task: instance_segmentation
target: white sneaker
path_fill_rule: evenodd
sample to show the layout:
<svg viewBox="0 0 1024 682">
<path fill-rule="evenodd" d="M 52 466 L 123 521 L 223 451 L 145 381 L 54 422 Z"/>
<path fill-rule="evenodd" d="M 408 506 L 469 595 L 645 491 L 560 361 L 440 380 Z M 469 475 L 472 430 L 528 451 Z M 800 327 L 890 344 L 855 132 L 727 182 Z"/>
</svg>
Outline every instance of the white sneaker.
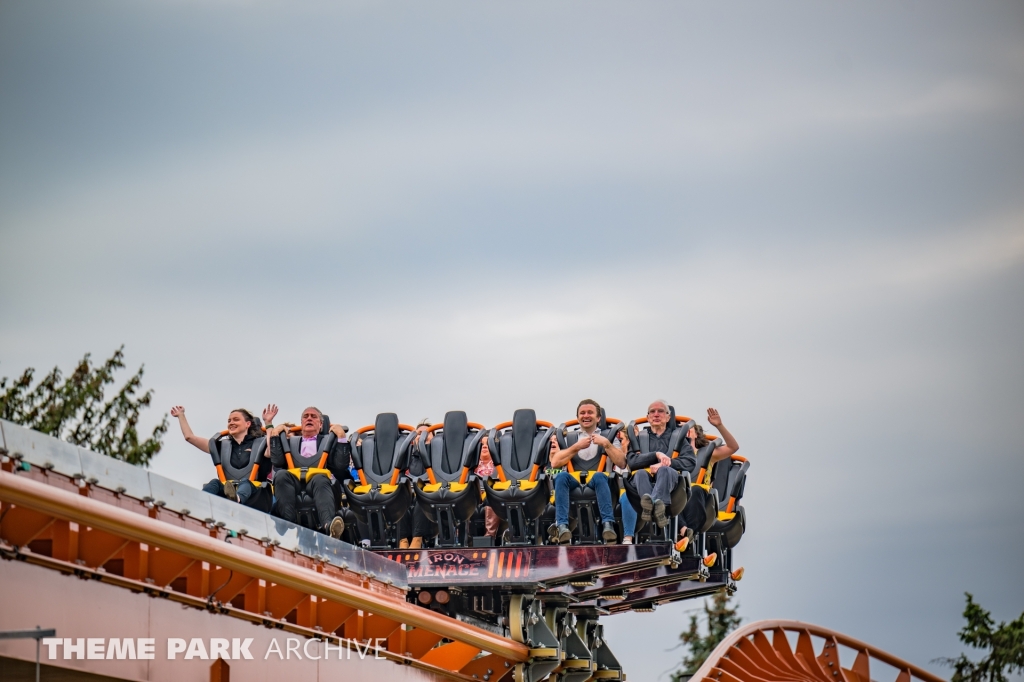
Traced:
<svg viewBox="0 0 1024 682">
<path fill-rule="evenodd" d="M 631 545 L 633 544 L 633 540 L 632 538 L 627 536 L 623 538 L 622 543 L 624 545 Z"/>
</svg>

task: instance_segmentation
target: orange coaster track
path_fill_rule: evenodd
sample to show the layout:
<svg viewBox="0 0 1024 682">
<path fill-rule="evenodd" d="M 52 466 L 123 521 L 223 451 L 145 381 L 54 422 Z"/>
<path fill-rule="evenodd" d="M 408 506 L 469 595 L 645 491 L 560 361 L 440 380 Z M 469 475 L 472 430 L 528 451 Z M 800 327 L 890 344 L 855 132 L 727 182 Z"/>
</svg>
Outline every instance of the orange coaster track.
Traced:
<svg viewBox="0 0 1024 682">
<path fill-rule="evenodd" d="M 915 679 L 925 682 L 943 682 L 941 678 L 868 644 L 823 627 L 797 621 L 779 620 L 764 620 L 749 624 L 733 632 L 715 650 L 690 679 L 695 682 L 872 682 L 870 663 L 874 660 L 897 669 L 896 682 L 910 682 Z M 852 664 L 844 669 L 840 661 L 840 647 L 846 648 L 844 658 L 852 659 Z M 795 647 L 790 639 L 795 637 Z"/>
</svg>

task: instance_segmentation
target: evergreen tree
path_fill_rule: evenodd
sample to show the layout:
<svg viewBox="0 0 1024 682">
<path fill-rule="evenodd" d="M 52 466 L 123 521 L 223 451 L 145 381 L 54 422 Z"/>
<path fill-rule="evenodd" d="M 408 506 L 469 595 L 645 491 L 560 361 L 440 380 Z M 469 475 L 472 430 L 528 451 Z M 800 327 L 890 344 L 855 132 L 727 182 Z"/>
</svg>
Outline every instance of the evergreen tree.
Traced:
<svg viewBox="0 0 1024 682">
<path fill-rule="evenodd" d="M 679 669 L 672 674 L 671 682 L 681 682 L 697 671 L 707 658 L 732 630 L 739 626 L 742 620 L 738 613 L 739 604 L 731 605 L 732 596 L 725 588 L 713 595 L 710 605 L 705 599 L 702 615 L 707 624 L 707 634 L 702 634 L 699 627 L 701 618 L 696 614 L 691 615 L 688 629 L 679 635 L 682 644 L 688 648 Z"/>
<path fill-rule="evenodd" d="M 122 346 L 102 365 L 94 367 L 87 352 L 67 379 L 57 366 L 33 387 L 34 368 L 27 368 L 19 378 L 9 382 L 7 377 L 0 378 L 0 418 L 10 421 L 89 449 L 130 463 L 145 466 L 161 449 L 163 436 L 168 429 L 167 414 L 154 429 L 150 437 L 140 442 L 138 428 L 140 410 L 150 406 L 153 390 L 147 390 L 140 395 L 144 365 L 107 401 L 104 387 L 114 383 L 114 372 L 124 367 Z"/>
<path fill-rule="evenodd" d="M 974 602 L 971 593 L 966 593 L 966 606 L 963 615 L 967 622 L 958 634 L 961 642 L 977 649 L 987 649 L 989 653 L 976 663 L 962 654 L 956 659 L 938 659 L 955 670 L 950 682 L 1009 682 L 1006 673 L 1024 672 L 1024 614 L 1008 624 L 1002 621 L 997 627 L 989 613 Z"/>
</svg>

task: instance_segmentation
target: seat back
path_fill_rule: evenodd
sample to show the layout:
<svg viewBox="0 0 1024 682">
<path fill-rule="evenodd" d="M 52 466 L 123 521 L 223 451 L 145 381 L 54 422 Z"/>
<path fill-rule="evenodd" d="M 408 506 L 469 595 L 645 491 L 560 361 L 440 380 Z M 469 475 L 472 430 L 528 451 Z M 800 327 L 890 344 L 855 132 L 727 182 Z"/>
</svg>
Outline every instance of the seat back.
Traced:
<svg viewBox="0 0 1024 682">
<path fill-rule="evenodd" d="M 361 427 L 357 432 L 352 447 L 352 459 L 362 484 L 396 484 L 402 472 L 406 469 L 413 441 L 416 434 L 414 427 L 399 423 L 396 413 L 382 413 L 377 415 L 374 425 Z"/>
<path fill-rule="evenodd" d="M 537 420 L 533 409 L 520 409 L 515 412 L 512 421 L 502 423 L 493 428 L 488 436 L 491 455 L 495 464 L 496 474 L 500 480 L 536 480 L 539 472 L 547 462 L 550 438 L 554 429 L 551 423 Z"/>
<path fill-rule="evenodd" d="M 606 470 L 607 457 L 603 448 L 599 446 L 598 456 L 588 460 L 577 457 L 573 457 L 565 466 L 569 472 L 580 471 L 602 471 Z M 559 425 L 555 432 L 559 448 L 565 449 L 575 444 L 579 439 L 581 432 L 577 418 Z M 607 418 L 604 410 L 602 407 L 598 424 L 598 432 L 610 441 L 614 441 L 618 434 L 625 426 L 619 419 Z"/>
<path fill-rule="evenodd" d="M 705 487 L 709 487 L 712 479 L 711 472 L 711 459 L 715 450 L 718 446 L 723 445 L 723 440 L 719 437 L 714 437 L 705 445 L 697 450 L 695 454 L 696 465 L 693 473 L 691 485 L 700 485 Z"/>
<path fill-rule="evenodd" d="M 466 413 L 462 411 L 447 412 L 442 423 L 431 426 L 428 431 L 429 436 L 420 437 L 416 447 L 418 454 L 430 482 L 465 482 L 478 464 L 482 443 L 486 433 L 482 425 L 468 421 Z"/>
<path fill-rule="evenodd" d="M 746 473 L 749 468 L 749 463 L 745 457 L 733 454 L 729 458 L 721 460 L 715 464 L 712 473 L 711 482 L 712 488 L 718 492 L 718 498 L 722 506 L 721 511 L 727 513 L 733 513 L 742 497 L 745 484 Z"/>
</svg>

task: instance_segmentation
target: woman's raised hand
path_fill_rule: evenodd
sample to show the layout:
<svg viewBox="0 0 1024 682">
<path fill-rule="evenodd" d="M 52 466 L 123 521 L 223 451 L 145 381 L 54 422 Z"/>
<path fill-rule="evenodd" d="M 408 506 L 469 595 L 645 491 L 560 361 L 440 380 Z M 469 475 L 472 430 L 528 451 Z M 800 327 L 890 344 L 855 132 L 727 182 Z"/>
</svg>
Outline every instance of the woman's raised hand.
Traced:
<svg viewBox="0 0 1024 682">
<path fill-rule="evenodd" d="M 278 406 L 275 404 L 268 404 L 268 406 L 264 409 L 262 413 L 262 417 L 264 424 L 268 423 L 272 423 L 274 418 L 278 412 Z"/>
<path fill-rule="evenodd" d="M 718 428 L 722 427 L 722 420 L 720 415 L 718 411 L 713 407 L 709 407 L 707 412 L 708 416 L 708 422 L 712 425 Z"/>
<path fill-rule="evenodd" d="M 170 411 L 171 416 L 175 418 L 179 418 L 184 416 L 185 412 L 185 408 L 179 405 L 177 406 L 173 406 Z"/>
</svg>

